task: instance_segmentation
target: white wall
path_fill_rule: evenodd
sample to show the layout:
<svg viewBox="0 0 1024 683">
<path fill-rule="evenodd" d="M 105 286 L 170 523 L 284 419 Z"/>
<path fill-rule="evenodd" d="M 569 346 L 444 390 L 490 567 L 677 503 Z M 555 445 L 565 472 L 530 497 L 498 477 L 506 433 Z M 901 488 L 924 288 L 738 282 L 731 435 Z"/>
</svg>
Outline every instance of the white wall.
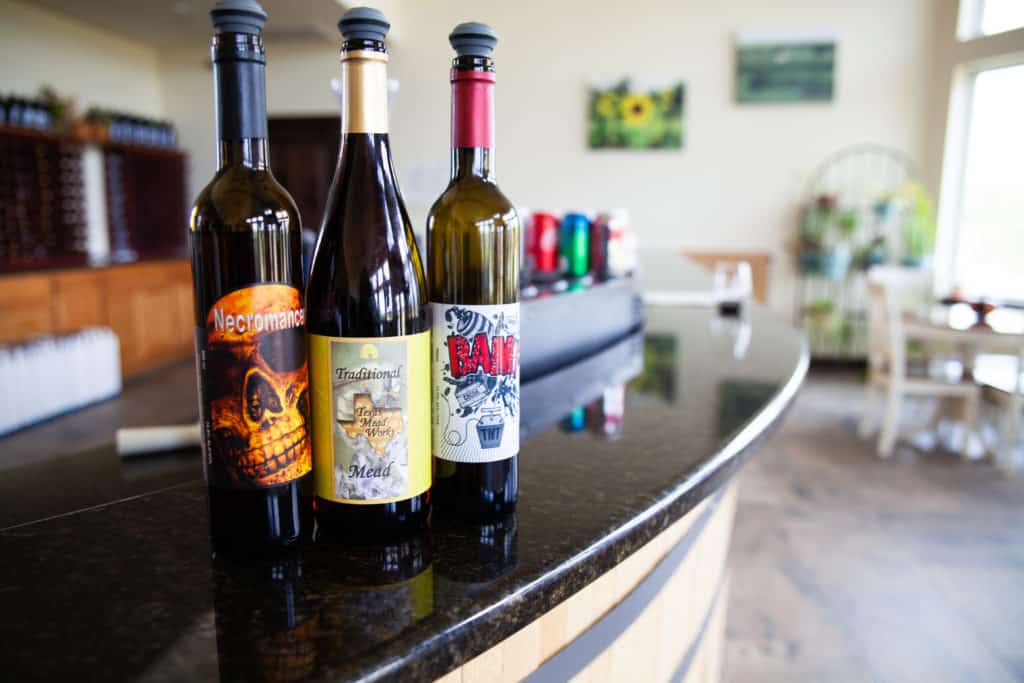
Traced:
<svg viewBox="0 0 1024 683">
<path fill-rule="evenodd" d="M 397 45 L 393 52 L 394 71 L 403 82 L 394 123 L 399 169 L 445 154 L 448 111 L 445 66 L 450 53 L 444 36 L 455 21 L 476 17 L 493 23 L 502 39 L 497 50 L 499 179 L 511 198 L 528 206 L 628 207 L 643 245 L 676 249 L 748 249 L 769 251 L 775 255 L 773 304 L 788 313 L 791 307 L 792 264 L 784 245 L 795 236 L 797 208 L 809 176 L 826 155 L 846 145 L 869 141 L 895 146 L 921 160 L 925 149 L 929 111 L 931 0 L 827 0 L 812 2 L 746 0 L 663 2 L 529 2 L 480 1 L 467 12 L 457 2 L 416 3 L 414 43 Z M 828 105 L 737 106 L 734 102 L 734 32 L 743 28 L 834 30 L 839 36 L 835 101 Z M 684 151 L 589 151 L 585 145 L 585 89 L 591 76 L 648 75 L 658 79 L 681 75 L 687 85 Z"/>
<path fill-rule="evenodd" d="M 9 0 L 0 0 L 0 92 L 34 96 L 42 85 L 52 85 L 59 93 L 74 96 L 81 112 L 94 105 L 155 117 L 163 116 L 157 52 L 145 46 L 50 12 Z"/>
<path fill-rule="evenodd" d="M 932 64 L 939 6 L 954 0 L 785 0 L 769 3 L 762 0 L 633 0 L 627 4 L 584 0 L 540 1 L 389 0 L 387 10 L 402 28 L 392 46 L 391 75 L 401 81 L 391 124 L 396 163 L 412 216 L 420 227 L 431 199 L 443 188 L 448 161 L 449 91 L 447 76 L 451 53 L 446 36 L 455 23 L 476 18 L 493 24 L 498 32 L 498 174 L 503 189 L 517 203 L 536 209 L 628 207 L 644 248 L 769 251 L 774 255 L 772 302 L 781 312 L 792 312 L 793 265 L 784 245 L 795 236 L 797 211 L 809 176 L 825 156 L 851 143 L 874 142 L 895 146 L 927 166 L 936 156 L 935 111 L 945 96 Z M 37 64 L 29 74 L 5 74 L 5 84 L 16 78 L 90 92 L 91 97 L 112 105 L 139 98 L 133 108 L 144 113 L 154 106 L 174 121 L 192 158 L 191 189 L 196 193 L 212 173 L 215 157 L 211 77 L 206 50 L 162 54 L 155 66 L 149 51 L 24 7 L 0 0 L 4 20 L 0 33 L 6 73 L 14 63 Z M 835 99 L 831 104 L 738 106 L 734 103 L 734 34 L 739 29 L 828 30 L 839 35 Z M 685 147 L 682 151 L 591 151 L 586 148 L 586 89 L 590 79 L 625 75 L 662 79 L 681 78 L 686 82 Z M 337 112 L 328 82 L 338 74 L 337 43 L 280 44 L 268 42 L 268 108 L 271 115 L 320 115 Z M 154 67 L 162 77 L 156 93 L 151 76 Z M 938 174 L 932 171 L 925 178 L 934 189 Z M 45 26 L 59 37 L 40 35 Z"/>
</svg>

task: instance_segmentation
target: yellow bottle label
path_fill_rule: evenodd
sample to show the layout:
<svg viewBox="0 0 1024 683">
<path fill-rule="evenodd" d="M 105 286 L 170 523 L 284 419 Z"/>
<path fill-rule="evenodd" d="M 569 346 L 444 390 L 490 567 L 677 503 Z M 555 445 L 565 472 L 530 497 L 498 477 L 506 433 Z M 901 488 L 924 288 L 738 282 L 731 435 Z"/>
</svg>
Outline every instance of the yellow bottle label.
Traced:
<svg viewBox="0 0 1024 683">
<path fill-rule="evenodd" d="M 342 338 L 310 334 L 309 370 L 312 395 L 313 455 L 316 491 L 319 498 L 348 504 L 377 504 L 407 499 L 425 492 L 431 486 L 430 431 L 430 332 L 398 337 L 364 338 Z"/>
</svg>

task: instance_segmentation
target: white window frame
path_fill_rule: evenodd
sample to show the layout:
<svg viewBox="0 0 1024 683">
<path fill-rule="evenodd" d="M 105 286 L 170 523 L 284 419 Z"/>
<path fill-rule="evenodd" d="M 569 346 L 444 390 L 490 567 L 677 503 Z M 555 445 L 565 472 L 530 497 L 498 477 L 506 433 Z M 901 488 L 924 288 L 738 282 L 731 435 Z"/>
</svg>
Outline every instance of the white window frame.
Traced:
<svg viewBox="0 0 1024 683">
<path fill-rule="evenodd" d="M 956 36 L 949 36 L 953 61 L 943 153 L 942 169 L 937 220 L 938 224 L 934 268 L 934 285 L 936 294 L 945 295 L 955 286 L 957 246 L 962 219 L 962 205 L 966 164 L 966 155 L 975 80 L 978 73 L 990 69 L 1024 64 L 1024 28 L 991 35 L 978 35 L 984 0 L 960 0 Z"/>
</svg>

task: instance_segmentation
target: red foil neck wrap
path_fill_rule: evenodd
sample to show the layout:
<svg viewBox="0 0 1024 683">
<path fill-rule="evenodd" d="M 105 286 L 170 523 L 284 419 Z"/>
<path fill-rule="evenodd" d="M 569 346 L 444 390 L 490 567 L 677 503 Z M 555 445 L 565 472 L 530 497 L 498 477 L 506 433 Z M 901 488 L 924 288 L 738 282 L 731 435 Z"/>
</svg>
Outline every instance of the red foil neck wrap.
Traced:
<svg viewBox="0 0 1024 683">
<path fill-rule="evenodd" d="M 451 73 L 452 95 L 452 148 L 492 148 L 494 141 L 494 121 L 493 88 L 495 81 L 495 73 L 478 71 L 462 71 L 453 69 Z"/>
</svg>

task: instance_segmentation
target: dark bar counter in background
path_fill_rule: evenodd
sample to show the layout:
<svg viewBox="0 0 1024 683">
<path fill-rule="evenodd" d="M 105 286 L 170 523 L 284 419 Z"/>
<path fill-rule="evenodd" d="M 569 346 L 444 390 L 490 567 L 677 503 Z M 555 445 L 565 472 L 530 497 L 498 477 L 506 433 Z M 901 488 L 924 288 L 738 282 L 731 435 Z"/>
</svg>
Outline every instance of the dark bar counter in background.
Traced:
<svg viewBox="0 0 1024 683">
<path fill-rule="evenodd" d="M 5 680 L 197 680 L 432 680 L 453 672 L 451 680 L 561 680 L 581 671 L 632 637 L 636 680 L 648 680 L 641 660 L 649 659 L 650 677 L 682 679 L 699 664 L 711 672 L 713 658 L 698 641 L 720 625 L 733 476 L 780 421 L 803 380 L 808 358 L 801 334 L 753 305 L 742 319 L 719 318 L 713 308 L 647 307 L 643 334 L 621 340 L 566 371 L 567 381 L 583 386 L 579 409 L 537 421 L 539 398 L 523 383 L 524 423 L 532 400 L 535 429 L 522 443 L 519 513 L 484 529 L 436 521 L 431 534 L 392 545 L 356 548 L 306 544 L 285 560 L 241 565 L 210 557 L 200 460 L 197 450 L 120 460 L 112 444 L 116 427 L 195 421 L 194 368 L 181 363 L 130 381 L 121 397 L 0 440 L 0 591 L 8 617 L 0 626 Z M 682 590 L 694 627 L 684 636 L 665 625 L 681 610 L 668 598 L 674 579 L 693 563 Z M 645 627 L 655 640 L 672 636 L 674 644 L 649 657 L 634 652 Z M 663 602 L 660 630 L 643 616 Z M 709 553 L 711 533 L 721 538 L 714 560 L 694 556 Z M 614 670 L 614 653 L 602 659 Z"/>
</svg>

